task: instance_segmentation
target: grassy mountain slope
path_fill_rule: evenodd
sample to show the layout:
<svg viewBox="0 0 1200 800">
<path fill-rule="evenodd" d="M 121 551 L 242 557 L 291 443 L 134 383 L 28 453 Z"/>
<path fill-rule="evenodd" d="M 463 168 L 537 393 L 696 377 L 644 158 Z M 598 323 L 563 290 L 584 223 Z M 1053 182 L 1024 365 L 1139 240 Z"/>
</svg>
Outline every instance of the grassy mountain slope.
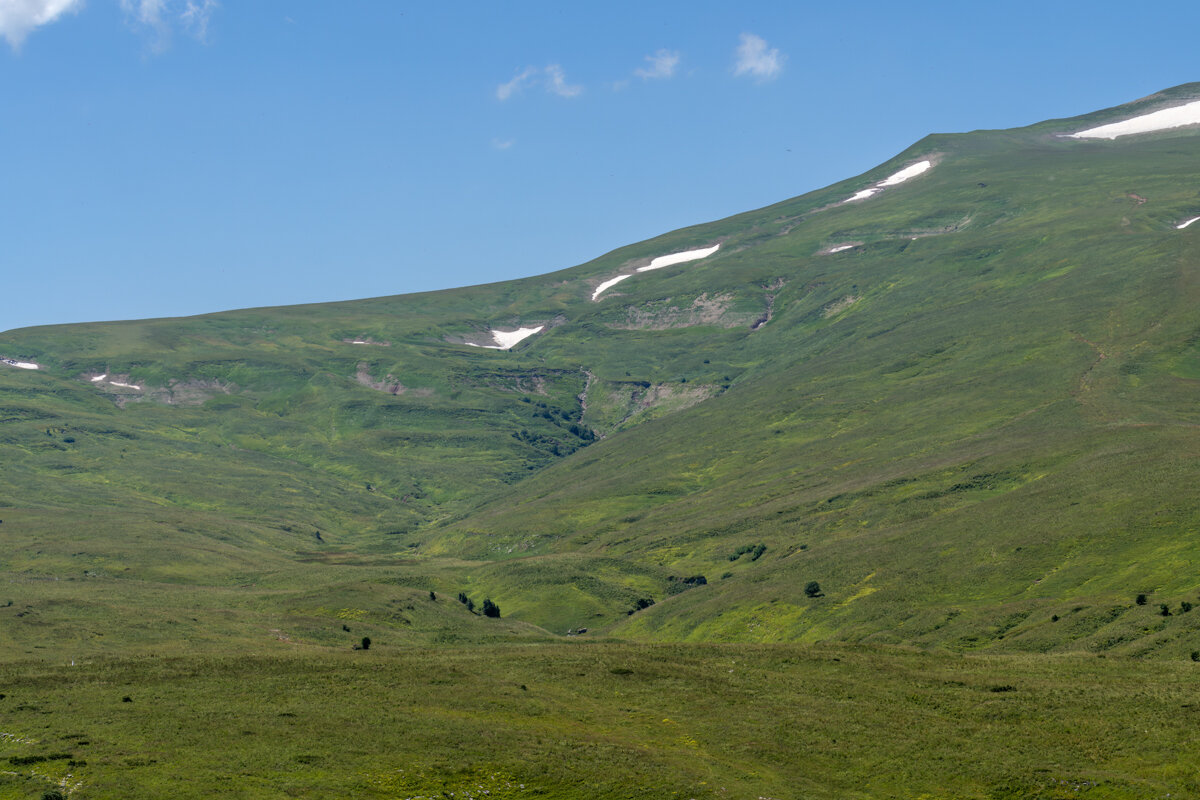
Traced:
<svg viewBox="0 0 1200 800">
<path fill-rule="evenodd" d="M 930 136 L 869 173 L 783 203 L 644 241 L 550 276 L 444 292 L 163 320 L 44 327 L 0 333 L 0 357 L 39 363 L 39 371 L 0 366 L 0 797 L 522 797 L 1111 798 L 1197 795 L 1192 677 L 1200 656 L 1197 471 L 1200 373 L 1200 226 L 1175 227 L 1200 213 L 1200 132 L 1193 128 L 1110 141 L 1078 141 L 1058 135 L 1200 97 L 1193 83 L 1119 108 L 1016 130 Z M 924 159 L 931 170 L 858 202 L 841 201 Z M 545 328 L 510 351 L 487 350 L 490 329 Z M 638 274 L 654 257 L 720 244 L 704 259 Z M 497 600 L 502 618 L 483 617 L 472 605 Z M 633 274 L 592 301 L 596 286 L 622 273 Z"/>
<path fill-rule="evenodd" d="M 1140 592 L 1173 606 L 1195 596 L 1194 401 L 1200 363 L 1194 314 L 1200 229 L 1174 227 L 1200 211 L 1200 151 L 1192 128 L 1110 141 L 1076 141 L 1061 134 L 1196 96 L 1191 84 L 1120 109 L 1008 131 L 930 136 L 867 175 L 756 211 L 665 235 L 549 276 L 451 291 L 322 305 L 230 312 L 186 319 L 44 327 L 0 335 L 0 356 L 38 362 L 42 370 L 0 369 L 0 496 L 5 504 L 6 572 L 40 578 L 95 576 L 124 585 L 237 587 L 276 573 L 294 590 L 368 582 L 496 598 L 509 615 L 558 633 L 583 626 L 637 638 L 763 641 L 831 638 L 1042 650 L 1085 646 L 1178 654 L 1192 649 L 1191 617 L 1150 620 L 1131 601 Z M 721 250 L 703 260 L 635 275 L 591 300 L 597 284 L 665 254 L 719 244 Z M 924 158 L 931 171 L 858 202 L 841 201 Z M 546 327 L 510 352 L 484 349 L 491 328 Z M 805 598 L 801 587 L 817 579 L 825 597 Z M 295 563 L 339 567 L 298 572 Z"/>
</svg>

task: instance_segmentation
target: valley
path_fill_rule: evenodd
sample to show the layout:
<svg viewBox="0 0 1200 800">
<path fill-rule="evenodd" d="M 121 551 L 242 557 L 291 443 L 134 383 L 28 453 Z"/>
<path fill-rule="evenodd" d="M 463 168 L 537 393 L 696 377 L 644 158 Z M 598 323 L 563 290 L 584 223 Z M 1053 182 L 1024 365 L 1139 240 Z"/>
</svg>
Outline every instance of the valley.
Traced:
<svg viewBox="0 0 1200 800">
<path fill-rule="evenodd" d="M 166 319 L 37 327 L 0 333 L 0 712 L 1 798 L 141 796 L 572 797 L 1155 798 L 1198 794 L 1190 683 L 1200 659 L 1200 498 L 1196 496 L 1200 371 L 1200 213 L 1199 84 L 1187 84 L 1121 107 L 1017 129 L 928 136 L 866 174 L 751 212 L 678 230 L 545 276 L 437 292 Z"/>
</svg>

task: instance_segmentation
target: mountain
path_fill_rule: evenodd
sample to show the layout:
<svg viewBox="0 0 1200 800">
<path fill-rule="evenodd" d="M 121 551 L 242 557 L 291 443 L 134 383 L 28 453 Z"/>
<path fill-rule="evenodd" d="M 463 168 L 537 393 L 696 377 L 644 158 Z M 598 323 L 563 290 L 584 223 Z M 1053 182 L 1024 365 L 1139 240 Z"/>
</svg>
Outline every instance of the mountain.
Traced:
<svg viewBox="0 0 1200 800">
<path fill-rule="evenodd" d="M 627 660 L 649 670 L 655 643 L 822 643 L 851 660 L 904 661 L 890 645 L 993 654 L 1026 677 L 1046 667 L 1032 655 L 1094 653 L 1185 661 L 1200 645 L 1199 501 L 1194 490 L 1200 446 L 1200 223 L 1200 84 L 1187 84 L 1117 108 L 1012 130 L 930 135 L 871 172 L 771 206 L 666 234 L 546 276 L 441 292 L 160 320 L 39 327 L 0 333 L 0 457 L 1 570 L 14 594 L 0 636 L 14 658 L 173 656 L 284 646 L 321 654 L 368 637 L 392 645 L 491 648 L 511 660 L 510 642 L 554 650 L 560 638 L 623 640 L 606 682 Z M 500 620 L 472 614 L 456 597 L 499 604 Z M 1024 771 L 1012 797 L 1032 789 Z"/>
</svg>

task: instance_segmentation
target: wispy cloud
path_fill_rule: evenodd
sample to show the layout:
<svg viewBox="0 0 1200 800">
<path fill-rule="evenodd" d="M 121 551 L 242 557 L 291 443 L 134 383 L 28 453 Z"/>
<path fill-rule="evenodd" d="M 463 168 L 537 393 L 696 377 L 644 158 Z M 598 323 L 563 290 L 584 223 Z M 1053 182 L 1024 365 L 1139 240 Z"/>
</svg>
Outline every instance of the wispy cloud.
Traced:
<svg viewBox="0 0 1200 800">
<path fill-rule="evenodd" d="M 515 94 L 519 93 L 525 86 L 539 79 L 548 93 L 568 98 L 577 96 L 583 92 L 583 86 L 568 84 L 563 68 L 558 64 L 549 64 L 545 68 L 527 67 L 516 74 L 510 81 L 498 85 L 496 89 L 496 97 L 501 101 L 507 100 Z"/>
<path fill-rule="evenodd" d="M 539 70 L 533 67 L 528 67 L 517 74 L 509 81 L 498 86 L 496 90 L 496 95 L 499 100 L 503 101 L 507 100 L 514 94 L 518 92 L 523 88 L 525 84 L 537 75 Z"/>
<path fill-rule="evenodd" d="M 161 53 L 169 48 L 174 25 L 179 24 L 196 39 L 203 43 L 207 42 L 208 30 L 211 16 L 219 6 L 218 0 L 184 0 L 182 6 L 175 0 L 120 0 L 120 6 L 135 29 L 147 30 L 151 38 L 150 47 L 153 52 Z"/>
<path fill-rule="evenodd" d="M 577 96 L 582 93 L 583 87 L 579 85 L 571 85 L 566 82 L 565 74 L 560 65 L 556 64 L 546 66 L 545 71 L 547 78 L 547 90 L 556 95 L 569 98 Z"/>
<path fill-rule="evenodd" d="M 779 75 L 782 70 L 785 56 L 781 55 L 778 49 L 768 49 L 767 41 L 756 35 L 744 32 L 740 37 L 740 43 L 736 51 L 736 60 L 734 71 L 735 76 L 749 76 L 761 82 L 773 79 Z"/>
<path fill-rule="evenodd" d="M 496 139 L 492 139 L 492 145 L 494 149 L 503 151 L 509 149 L 514 146 L 516 140 L 510 139 L 504 140 Z"/>
<path fill-rule="evenodd" d="M 653 55 L 644 57 L 649 62 L 649 66 L 636 69 L 633 73 L 644 80 L 655 79 L 665 79 L 673 76 L 680 61 L 680 52 L 660 49 Z"/>
<path fill-rule="evenodd" d="M 25 38 L 33 29 L 50 23 L 69 12 L 77 12 L 83 5 L 83 0 L 0 0 L 0 35 L 6 39 L 13 50 L 18 50 Z"/>
<path fill-rule="evenodd" d="M 186 6 L 180 17 L 185 27 L 200 43 L 207 43 L 207 37 L 209 21 L 212 15 L 219 6 L 218 0 L 187 0 Z"/>
</svg>

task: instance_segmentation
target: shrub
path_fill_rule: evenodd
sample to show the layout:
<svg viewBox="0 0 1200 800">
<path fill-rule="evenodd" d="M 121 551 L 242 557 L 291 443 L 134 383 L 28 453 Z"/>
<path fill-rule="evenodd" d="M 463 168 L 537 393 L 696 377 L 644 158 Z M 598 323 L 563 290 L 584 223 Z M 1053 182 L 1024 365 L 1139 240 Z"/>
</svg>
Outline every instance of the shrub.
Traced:
<svg viewBox="0 0 1200 800">
<path fill-rule="evenodd" d="M 482 609 L 484 617 L 495 618 L 499 618 L 501 614 L 499 606 L 489 599 L 484 599 Z"/>
<path fill-rule="evenodd" d="M 1052 615 L 1051 620 L 1052 622 L 1056 622 L 1060 619 L 1059 615 L 1056 614 Z"/>
<path fill-rule="evenodd" d="M 816 581 L 809 581 L 804 588 L 804 594 L 809 598 L 815 598 L 823 596 L 821 590 L 819 583 Z"/>
<path fill-rule="evenodd" d="M 1200 662 L 1200 651 L 1192 651 L 1190 655 L 1192 662 Z"/>
<path fill-rule="evenodd" d="M 1138 594 L 1135 601 L 1137 605 L 1145 605 L 1147 602 L 1147 596 L 1144 594 Z"/>
<path fill-rule="evenodd" d="M 1180 609 L 1181 613 L 1186 613 L 1191 611 L 1193 607 L 1192 603 L 1188 601 L 1182 601 L 1180 605 Z"/>
<path fill-rule="evenodd" d="M 364 636 L 361 641 L 361 650 L 369 650 L 371 643 L 371 638 Z"/>
<path fill-rule="evenodd" d="M 1165 604 L 1160 604 L 1160 614 L 1165 617 L 1170 616 L 1171 614 L 1169 607 Z"/>
<path fill-rule="evenodd" d="M 432 602 L 437 600 L 437 596 L 435 592 L 431 590 L 429 593 L 429 598 Z"/>
</svg>

